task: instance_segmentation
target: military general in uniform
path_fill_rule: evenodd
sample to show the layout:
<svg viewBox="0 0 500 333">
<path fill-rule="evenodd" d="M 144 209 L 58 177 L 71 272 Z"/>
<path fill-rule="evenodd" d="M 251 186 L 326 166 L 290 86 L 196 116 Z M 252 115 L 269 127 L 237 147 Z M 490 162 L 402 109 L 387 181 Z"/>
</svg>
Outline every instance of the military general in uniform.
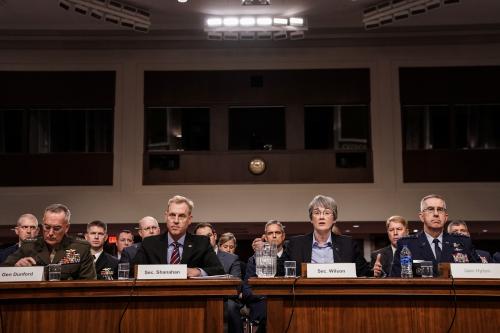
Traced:
<svg viewBox="0 0 500 333">
<path fill-rule="evenodd" d="M 43 236 L 33 240 L 25 241 L 20 248 L 6 259 L 3 265 L 10 266 L 26 267 L 29 266 L 45 266 L 49 264 L 61 264 L 61 279 L 65 280 L 70 279 L 96 279 L 96 274 L 93 260 L 90 250 L 90 245 L 87 241 L 77 240 L 67 236 L 70 224 L 70 210 L 65 205 L 59 204 L 52 204 L 45 209 L 42 228 L 43 232 Z"/>
</svg>

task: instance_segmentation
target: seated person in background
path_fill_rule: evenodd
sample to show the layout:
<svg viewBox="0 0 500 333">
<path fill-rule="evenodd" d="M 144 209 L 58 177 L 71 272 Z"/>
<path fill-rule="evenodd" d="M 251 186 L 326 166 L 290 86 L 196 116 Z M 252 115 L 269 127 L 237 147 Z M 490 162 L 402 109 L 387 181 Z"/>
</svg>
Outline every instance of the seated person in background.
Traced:
<svg viewBox="0 0 500 333">
<path fill-rule="evenodd" d="M 160 234 L 160 229 L 159 225 L 157 221 L 154 217 L 146 216 L 139 220 L 137 230 L 143 241 L 147 237 Z M 135 243 L 123 249 L 120 260 L 120 263 L 125 263 L 127 262 L 131 264 L 137 252 L 141 245 L 140 241 L 139 243 Z"/>
<path fill-rule="evenodd" d="M 88 223 L 85 235 L 85 239 L 90 243 L 93 259 L 98 280 L 110 280 L 117 279 L 118 271 L 118 260 L 111 255 L 103 251 L 104 244 L 108 238 L 107 231 L 107 226 L 103 221 L 96 220 Z"/>
<path fill-rule="evenodd" d="M 481 262 L 473 248 L 470 238 L 466 236 L 455 234 L 451 235 L 444 232 L 444 226 L 448 218 L 447 208 L 444 198 L 435 194 L 425 196 L 421 201 L 419 217 L 423 224 L 423 232 L 416 235 L 400 238 L 397 244 L 397 249 L 395 253 L 391 273 L 391 277 L 401 277 L 401 270 L 400 255 L 403 245 L 407 245 L 412 255 L 413 260 L 433 261 L 433 272 L 434 276 L 438 276 L 438 263 L 445 262 Z"/>
<path fill-rule="evenodd" d="M 494 263 L 500 263 L 500 252 L 495 252 L 493 256 L 493 259 Z"/>
<path fill-rule="evenodd" d="M 121 259 L 122 253 L 124 249 L 130 246 L 134 243 L 134 238 L 132 232 L 129 230 L 123 230 L 119 233 L 118 238 L 116 244 L 117 254 L 116 252 L 116 257 L 119 261 Z"/>
<path fill-rule="evenodd" d="M 62 265 L 61 274 L 61 280 L 72 279 L 96 279 L 95 269 L 93 259 L 90 252 L 90 244 L 86 241 L 76 240 L 66 235 L 70 226 L 70 211 L 65 205 L 59 204 L 52 204 L 46 208 L 43 217 L 43 237 L 40 237 L 35 240 L 26 240 L 17 251 L 8 257 L 4 264 L 7 266 L 16 266 L 20 267 L 35 266 L 45 266 L 49 264 L 58 263 Z"/>
<path fill-rule="evenodd" d="M 34 215 L 30 214 L 24 214 L 19 217 L 16 227 L 13 229 L 18 237 L 18 242 L 15 244 L 0 251 L 0 264 L 4 262 L 10 254 L 14 253 L 19 249 L 23 242 L 27 240 L 37 238 L 39 231 L 38 220 Z"/>
<path fill-rule="evenodd" d="M 224 268 L 225 273 L 241 279 L 242 278 L 242 274 L 240 269 L 239 258 L 238 256 L 232 253 L 225 251 L 221 251 L 217 244 L 217 234 L 213 226 L 209 223 L 202 222 L 196 225 L 195 229 L 194 231 L 195 235 L 205 236 L 209 238 L 211 245 Z M 231 233 L 226 233 L 225 235 Z"/>
<path fill-rule="evenodd" d="M 214 227 L 209 223 L 204 222 L 196 225 L 194 232 L 197 235 L 209 237 L 210 243 L 218 258 L 224 268 L 225 273 L 241 279 L 241 273 L 239 257 L 237 255 L 227 252 L 222 251 L 216 246 L 217 238 L 217 234 Z M 225 305 L 227 314 L 228 330 L 229 333 L 239 333 L 243 331 L 243 324 L 241 318 L 240 311 L 241 305 L 237 299 L 229 298 L 225 298 Z"/>
<path fill-rule="evenodd" d="M 265 332 L 265 326 L 267 314 L 266 300 L 265 296 L 259 296 L 253 295 L 251 287 L 248 283 L 248 279 L 251 277 L 257 277 L 256 268 L 255 255 L 249 258 L 246 269 L 243 286 L 242 287 L 242 297 L 244 302 L 250 310 L 249 317 L 252 322 L 258 322 L 258 332 Z M 276 220 L 271 220 L 266 223 L 264 233 L 261 238 L 257 238 L 253 241 L 252 246 L 255 251 L 262 248 L 265 242 L 276 244 L 277 250 L 277 271 L 276 276 L 284 276 L 283 259 L 284 261 L 285 226 L 280 222 Z"/>
<path fill-rule="evenodd" d="M 223 233 L 220 237 L 218 243 L 218 248 L 222 251 L 228 253 L 234 254 L 236 249 L 237 244 L 235 236 L 232 233 L 228 232 L 227 233 Z"/>
<path fill-rule="evenodd" d="M 187 271 L 187 276 L 192 277 L 224 274 L 224 270 L 214 251 L 207 237 L 189 234 L 187 230 L 192 221 L 192 215 L 193 203 L 190 199 L 178 195 L 171 198 L 168 202 L 165 214 L 165 218 L 167 231 L 163 234 L 148 237 L 144 239 L 133 261 L 134 265 L 141 264 L 186 264 L 188 268 Z"/>
<path fill-rule="evenodd" d="M 467 226 L 466 222 L 462 220 L 453 220 L 448 224 L 447 231 L 450 234 L 456 233 L 464 235 L 470 237 L 470 233 Z M 491 263 L 494 261 L 493 260 L 490 253 L 486 251 L 485 251 L 477 249 L 475 250 L 481 261 L 483 263 Z"/>
<path fill-rule="evenodd" d="M 401 216 L 391 216 L 386 222 L 386 227 L 387 233 L 390 243 L 389 245 L 381 249 L 371 252 L 371 266 L 375 277 L 386 277 L 391 273 L 391 269 L 394 253 L 396 250 L 398 240 L 402 237 L 408 235 L 408 222 Z"/>
<path fill-rule="evenodd" d="M 317 195 L 309 204 L 309 217 L 313 226 L 313 232 L 303 236 L 291 238 L 286 249 L 286 260 L 291 260 L 296 261 L 297 267 L 297 274 L 301 275 L 301 263 L 355 263 L 357 276 L 368 276 L 372 274 L 369 265 L 362 255 L 356 242 L 349 236 L 337 235 L 333 234 L 331 230 L 337 219 L 337 205 L 334 199 L 330 197 L 321 195 Z"/>
</svg>

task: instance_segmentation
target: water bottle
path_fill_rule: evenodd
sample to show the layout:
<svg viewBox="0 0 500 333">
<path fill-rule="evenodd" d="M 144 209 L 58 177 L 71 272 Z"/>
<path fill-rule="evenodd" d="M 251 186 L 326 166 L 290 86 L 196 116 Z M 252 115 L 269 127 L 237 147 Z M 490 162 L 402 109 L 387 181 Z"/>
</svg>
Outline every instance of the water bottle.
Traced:
<svg viewBox="0 0 500 333">
<path fill-rule="evenodd" d="M 413 277 L 412 264 L 412 255 L 407 245 L 403 245 L 403 249 L 402 249 L 400 254 L 401 272 L 401 277 L 404 278 L 411 278 Z"/>
</svg>

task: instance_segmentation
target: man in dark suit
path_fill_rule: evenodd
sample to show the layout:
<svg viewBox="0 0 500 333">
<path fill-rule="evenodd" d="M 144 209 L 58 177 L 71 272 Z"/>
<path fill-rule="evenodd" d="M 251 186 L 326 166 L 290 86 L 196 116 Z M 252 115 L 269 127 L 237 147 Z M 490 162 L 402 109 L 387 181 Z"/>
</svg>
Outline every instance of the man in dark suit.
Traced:
<svg viewBox="0 0 500 333">
<path fill-rule="evenodd" d="M 369 265 L 361 254 L 359 247 L 355 241 L 349 236 L 337 235 L 333 234 L 331 230 L 337 218 L 337 205 L 334 199 L 330 197 L 321 195 L 317 195 L 309 205 L 309 216 L 314 229 L 312 233 L 290 239 L 286 249 L 286 260 L 291 260 L 296 261 L 298 274 L 300 275 L 301 269 L 301 263 L 355 263 L 357 276 L 367 276 L 372 275 Z"/>
<path fill-rule="evenodd" d="M 250 321 L 258 324 L 258 332 L 265 332 L 267 315 L 266 297 L 254 295 L 248 281 L 249 278 L 257 276 L 256 271 L 256 266 L 255 255 L 250 257 L 247 264 L 244 280 L 242 287 L 242 299 L 250 310 L 249 317 Z M 283 265 L 285 256 L 284 254 L 285 250 L 284 246 L 286 237 L 285 230 L 285 226 L 279 221 L 275 220 L 271 220 L 266 223 L 264 233 L 261 237 L 254 239 L 252 247 L 255 251 L 263 246 L 265 242 L 275 244 L 277 248 L 277 269 L 276 276 L 284 276 L 284 269 Z"/>
<path fill-rule="evenodd" d="M 479 258 L 474 250 L 469 237 L 457 234 L 450 235 L 444 232 L 444 226 L 448 218 L 447 208 L 444 198 L 438 195 L 432 194 L 424 197 L 421 201 L 419 217 L 423 224 L 423 232 L 417 235 L 401 238 L 397 244 L 398 246 L 394 256 L 393 264 L 391 274 L 392 277 L 401 277 L 401 271 L 400 254 L 404 245 L 407 245 L 412 255 L 413 260 L 433 261 L 433 272 L 434 276 L 438 276 L 438 263 L 445 262 L 480 262 Z"/>
<path fill-rule="evenodd" d="M 371 263 L 370 265 L 374 273 L 374 277 L 385 277 L 389 275 L 391 271 L 393 256 L 397 246 L 397 241 L 402 237 L 408 235 L 408 223 L 402 216 L 391 216 L 386 222 L 386 228 L 390 244 L 384 248 L 371 252 Z"/>
<path fill-rule="evenodd" d="M 197 224 L 194 230 L 195 235 L 204 236 L 208 238 L 212 247 L 224 269 L 225 273 L 241 279 L 241 270 L 240 261 L 238 255 L 233 254 L 219 250 L 217 246 L 217 234 L 215 228 L 209 223 L 203 222 Z M 241 304 L 235 295 L 234 298 L 226 298 L 224 304 L 227 315 L 228 331 L 230 333 L 238 333 L 243 332 L 243 325 L 240 312 Z"/>
<path fill-rule="evenodd" d="M 34 215 L 30 214 L 24 214 L 20 216 L 14 229 L 15 232 L 18 237 L 18 242 L 0 251 L 0 264 L 6 260 L 8 256 L 17 251 L 24 241 L 31 239 L 35 239 L 38 235 L 39 230 L 38 221 Z"/>
<path fill-rule="evenodd" d="M 167 228 L 167 232 L 163 234 L 145 238 L 133 261 L 134 265 L 139 264 L 187 264 L 187 277 L 224 274 L 224 270 L 214 251 L 207 237 L 189 234 L 187 230 L 192 221 L 192 213 L 193 203 L 190 199 L 180 196 L 175 196 L 169 200 L 165 214 Z"/>
<path fill-rule="evenodd" d="M 100 280 L 110 280 L 117 279 L 118 271 L 118 259 L 103 251 L 104 244 L 108 238 L 107 231 L 107 226 L 103 221 L 96 220 L 88 223 L 85 238 L 90 243 L 91 249 L 91 253 L 93 257 L 96 271 L 97 279 Z"/>
<path fill-rule="evenodd" d="M 242 273 L 238 255 L 233 254 L 219 250 L 217 246 L 217 234 L 215 228 L 209 223 L 203 222 L 197 224 L 194 230 L 195 235 L 205 236 L 209 238 L 210 243 L 222 265 L 226 274 L 229 274 L 235 277 L 241 278 Z"/>
<path fill-rule="evenodd" d="M 468 229 L 468 227 L 465 221 L 461 220 L 453 220 L 448 224 L 447 231 L 450 234 L 456 233 L 464 235 L 470 237 L 470 233 Z M 483 263 L 491 263 L 494 261 L 493 260 L 490 253 L 486 251 L 477 249 L 475 250 L 481 261 Z"/>
<path fill-rule="evenodd" d="M 160 233 L 160 227 L 157 221 L 154 217 L 146 216 L 139 220 L 137 229 L 140 237 L 141 236 L 142 240 L 150 236 L 159 235 Z M 134 258 L 137 253 L 138 249 L 142 246 L 140 242 L 139 243 L 135 243 L 130 246 L 123 249 L 119 263 L 128 263 L 132 264 Z"/>
</svg>

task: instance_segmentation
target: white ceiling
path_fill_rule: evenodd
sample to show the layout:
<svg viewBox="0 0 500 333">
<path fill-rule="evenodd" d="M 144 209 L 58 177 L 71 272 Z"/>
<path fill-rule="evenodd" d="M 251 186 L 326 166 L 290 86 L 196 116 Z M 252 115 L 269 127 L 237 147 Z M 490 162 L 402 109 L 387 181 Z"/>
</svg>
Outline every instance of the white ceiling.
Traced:
<svg viewBox="0 0 500 333">
<path fill-rule="evenodd" d="M 183 4 L 173 0 L 124 0 L 123 2 L 150 10 L 152 18 L 152 32 L 165 31 L 189 31 L 202 34 L 204 17 L 208 15 L 243 14 L 301 15 L 307 18 L 311 33 L 316 30 L 331 31 L 346 29 L 363 31 L 362 18 L 362 10 L 381 1 L 371 0 L 271 0 L 271 6 L 242 6 L 240 0 L 191 0 Z M 127 29 L 72 12 L 68 12 L 58 7 L 59 0 L 0 0 L 0 35 L 16 31 L 85 31 L 111 31 L 116 30 L 127 31 Z M 460 29 L 470 29 L 476 26 L 486 27 L 500 24 L 500 0 L 462 0 L 459 4 L 449 5 L 393 24 L 382 29 L 387 31 L 425 29 L 433 27 Z"/>
</svg>

